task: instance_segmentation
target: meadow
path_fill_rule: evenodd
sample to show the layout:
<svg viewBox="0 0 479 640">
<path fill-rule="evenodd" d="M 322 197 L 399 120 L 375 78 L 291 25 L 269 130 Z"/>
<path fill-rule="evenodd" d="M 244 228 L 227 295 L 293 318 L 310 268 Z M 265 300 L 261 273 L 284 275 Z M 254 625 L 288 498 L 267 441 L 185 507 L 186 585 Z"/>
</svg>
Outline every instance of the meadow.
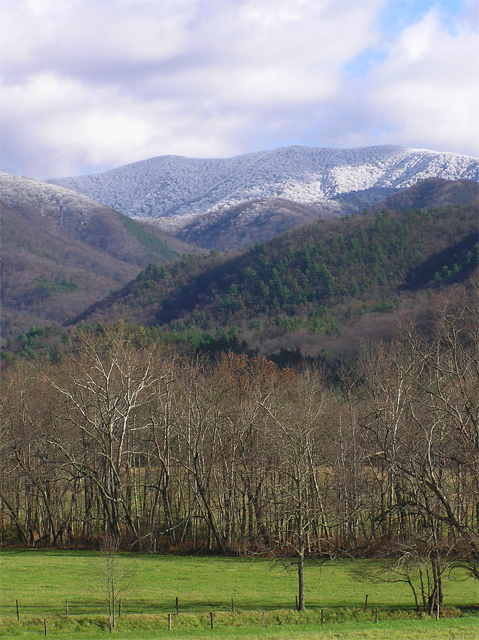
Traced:
<svg viewBox="0 0 479 640">
<path fill-rule="evenodd" d="M 351 576 L 352 568 L 372 566 L 375 560 L 345 560 L 308 565 L 306 571 L 306 613 L 295 612 L 297 573 L 267 559 L 119 554 L 117 574 L 122 609 L 113 634 L 118 638 L 287 638 L 293 640 L 301 638 L 476 638 L 479 632 L 477 609 L 479 594 L 478 584 L 458 572 L 444 582 L 446 617 L 438 621 L 414 612 L 414 602 L 409 587 L 403 583 L 379 584 L 359 582 Z M 44 636 L 46 619 L 47 634 L 52 637 L 99 638 L 108 635 L 108 610 L 105 583 L 106 575 L 105 562 L 100 553 L 92 551 L 24 550 L 3 550 L 1 554 L 0 635 L 4 638 Z M 167 628 L 168 613 L 172 614 L 172 631 Z M 210 611 L 214 613 L 214 628 L 211 629 Z M 15 616 L 17 600 L 20 622 Z M 180 613 L 176 616 L 176 598 Z M 369 602 L 364 610 L 366 594 Z M 374 621 L 378 609 L 378 622 Z"/>
</svg>

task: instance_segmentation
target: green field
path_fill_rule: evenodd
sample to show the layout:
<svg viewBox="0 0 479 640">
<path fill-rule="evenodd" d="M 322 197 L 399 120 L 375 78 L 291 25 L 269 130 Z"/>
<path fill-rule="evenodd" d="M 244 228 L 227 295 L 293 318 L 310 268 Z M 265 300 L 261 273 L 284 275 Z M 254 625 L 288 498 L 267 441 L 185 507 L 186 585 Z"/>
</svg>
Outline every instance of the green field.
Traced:
<svg viewBox="0 0 479 640">
<path fill-rule="evenodd" d="M 121 565 L 126 575 L 123 583 L 129 585 L 122 594 L 122 616 L 114 633 L 117 638 L 157 638 L 167 636 L 177 638 L 327 638 L 331 637 L 358 638 L 479 638 L 477 607 L 479 599 L 478 584 L 470 580 L 461 580 L 462 576 L 444 581 L 444 601 L 451 617 L 437 621 L 426 618 L 413 620 L 413 599 L 409 588 L 403 584 L 374 584 L 357 582 L 349 576 L 353 566 L 366 566 L 371 560 L 338 561 L 321 566 L 312 564 L 306 570 L 306 613 L 294 612 L 297 580 L 295 573 L 267 560 L 220 558 L 216 557 L 137 555 L 120 554 Z M 48 637 L 101 638 L 108 634 L 104 560 L 98 552 L 71 551 L 8 550 L 1 553 L 0 632 L 1 637 L 31 637 L 44 635 L 43 619 L 47 620 Z M 167 613 L 174 614 L 176 596 L 179 600 L 179 616 L 173 615 L 172 631 L 167 631 Z M 214 630 L 210 629 L 209 611 L 214 612 Z M 320 626 L 320 609 L 324 609 L 324 626 Z M 16 619 L 16 599 L 19 606 L 20 623 Z M 366 593 L 368 597 L 368 611 L 363 611 Z M 263 610 L 266 614 L 268 627 L 263 626 Z M 375 608 L 379 610 L 379 622 L 375 623 Z M 70 618 L 66 620 L 66 600 Z M 235 614 L 230 610 L 234 598 Z"/>
</svg>

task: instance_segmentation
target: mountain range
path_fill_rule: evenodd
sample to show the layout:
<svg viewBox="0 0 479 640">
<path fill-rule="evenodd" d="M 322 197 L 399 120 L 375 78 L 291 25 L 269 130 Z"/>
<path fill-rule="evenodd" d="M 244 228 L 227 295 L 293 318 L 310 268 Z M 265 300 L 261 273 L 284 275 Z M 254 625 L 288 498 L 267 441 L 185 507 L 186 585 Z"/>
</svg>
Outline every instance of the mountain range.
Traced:
<svg viewBox="0 0 479 640">
<path fill-rule="evenodd" d="M 346 323 L 348 313 L 359 315 L 354 322 L 361 324 L 362 309 L 388 307 L 406 284 L 408 273 L 414 271 L 423 286 L 446 287 L 461 279 L 474 262 L 477 228 L 478 160 L 463 156 L 390 147 L 349 150 L 334 150 L 291 147 L 224 160 L 199 160 L 173 157 L 155 158 L 97 175 L 61 180 L 74 188 L 0 173 L 0 204 L 2 212 L 2 336 L 12 338 L 33 325 L 70 325 L 75 321 L 97 322 L 125 318 L 135 324 L 161 325 L 169 330 L 180 327 L 208 331 L 240 324 L 258 343 L 289 331 L 290 317 L 309 335 L 309 324 L 318 325 L 317 308 L 329 307 L 321 321 L 327 335 L 335 335 L 335 322 Z M 416 226 L 424 223 L 424 231 L 408 239 L 412 222 L 391 218 L 378 250 L 374 219 L 384 210 L 401 212 L 414 209 L 429 217 L 411 218 Z M 305 246 L 318 254 L 312 275 L 305 272 L 309 257 L 301 255 Z M 414 241 L 414 251 L 404 259 L 407 244 Z M 258 337 L 256 324 L 269 328 Z M 214 250 L 236 250 L 220 257 Z M 175 236 L 165 232 L 157 223 L 174 231 Z M 387 302 L 369 303 L 381 295 Z M 128 215 L 106 205 L 107 200 Z M 402 275 L 388 285 L 393 273 Z M 334 304 L 327 296 L 335 290 Z M 321 294 L 324 281 L 331 284 Z M 350 235 L 357 226 L 358 238 Z M 91 194 L 78 193 L 79 186 Z M 437 216 L 437 229 L 430 221 Z"/>
<path fill-rule="evenodd" d="M 47 182 L 69 188 L 111 207 L 132 218 L 150 219 L 164 230 L 185 240 L 205 247 L 223 250 L 235 247 L 245 248 L 252 242 L 253 228 L 259 240 L 265 240 L 293 226 L 317 219 L 357 213 L 399 190 L 431 177 L 449 180 L 465 179 L 479 182 L 479 160 L 468 156 L 412 149 L 389 145 L 354 149 L 335 149 L 293 146 L 222 159 L 196 159 L 174 156 L 157 157 L 127 165 L 102 173 L 69 178 L 52 179 Z"/>
</svg>

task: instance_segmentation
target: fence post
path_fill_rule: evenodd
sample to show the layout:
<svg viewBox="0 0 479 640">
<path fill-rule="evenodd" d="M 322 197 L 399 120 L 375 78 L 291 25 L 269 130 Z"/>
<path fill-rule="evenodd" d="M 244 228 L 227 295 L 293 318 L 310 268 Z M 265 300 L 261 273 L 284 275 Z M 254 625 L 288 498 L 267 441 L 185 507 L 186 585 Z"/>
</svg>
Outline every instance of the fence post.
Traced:
<svg viewBox="0 0 479 640">
<path fill-rule="evenodd" d="M 47 634 L 47 628 L 46 619 L 44 619 L 44 635 L 46 638 Z"/>
<path fill-rule="evenodd" d="M 231 598 L 231 600 L 232 612 L 235 613 L 235 611 L 234 598 Z"/>
<path fill-rule="evenodd" d="M 19 609 L 18 600 L 15 601 L 16 605 L 16 613 L 17 621 L 19 621 Z"/>
<path fill-rule="evenodd" d="M 214 613 L 212 612 L 210 612 L 210 625 L 211 629 L 213 629 L 214 623 Z"/>
<path fill-rule="evenodd" d="M 176 614 L 178 617 L 179 613 L 179 599 L 180 598 L 176 597 Z"/>
<path fill-rule="evenodd" d="M 368 598 L 368 593 L 365 598 L 364 610 L 368 609 L 367 608 Z"/>
<path fill-rule="evenodd" d="M 168 631 L 171 631 L 171 613 L 168 613 Z"/>
<path fill-rule="evenodd" d="M 377 624 L 378 620 L 378 609 L 376 606 L 375 615 L 375 621 Z"/>
<path fill-rule="evenodd" d="M 267 627 L 266 613 L 263 609 L 263 621 L 264 627 Z"/>
<path fill-rule="evenodd" d="M 66 618 L 68 621 L 69 615 L 69 611 L 68 600 L 66 600 L 66 609 L 65 607 Z"/>
<path fill-rule="evenodd" d="M 321 609 L 321 626 L 323 625 L 324 621 L 324 609 Z"/>
</svg>

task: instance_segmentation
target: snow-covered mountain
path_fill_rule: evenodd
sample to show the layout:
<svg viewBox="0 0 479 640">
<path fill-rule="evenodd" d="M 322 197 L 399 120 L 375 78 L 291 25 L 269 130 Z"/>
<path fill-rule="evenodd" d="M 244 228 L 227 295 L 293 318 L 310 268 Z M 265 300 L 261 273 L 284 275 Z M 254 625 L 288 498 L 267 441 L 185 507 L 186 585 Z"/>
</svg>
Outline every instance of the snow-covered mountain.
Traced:
<svg viewBox="0 0 479 640">
<path fill-rule="evenodd" d="M 0 172 L 0 200 L 6 205 L 15 209 L 19 206 L 29 205 L 38 208 L 42 214 L 52 219 L 61 226 L 65 224 L 72 225 L 80 229 L 90 221 L 93 215 L 100 213 L 105 209 L 97 200 L 86 197 L 77 190 L 72 190 L 59 186 L 27 178 Z"/>
<path fill-rule="evenodd" d="M 345 202 L 358 209 L 362 201 L 357 192 L 364 192 L 368 202 L 378 200 L 396 190 L 410 186 L 425 178 L 466 179 L 479 181 L 479 159 L 455 154 L 411 149 L 395 146 L 382 146 L 352 149 L 335 149 L 298 146 L 289 146 L 270 151 L 265 151 L 224 159 L 193 159 L 175 156 L 162 156 L 123 166 L 103 173 L 69 178 L 52 179 L 48 182 L 69 188 L 107 205 L 131 217 L 170 218 L 168 227 L 174 227 L 172 218 L 191 222 L 192 216 L 217 212 L 249 202 L 256 202 L 273 198 L 306 205 L 319 205 L 324 209 L 340 213 Z"/>
</svg>

